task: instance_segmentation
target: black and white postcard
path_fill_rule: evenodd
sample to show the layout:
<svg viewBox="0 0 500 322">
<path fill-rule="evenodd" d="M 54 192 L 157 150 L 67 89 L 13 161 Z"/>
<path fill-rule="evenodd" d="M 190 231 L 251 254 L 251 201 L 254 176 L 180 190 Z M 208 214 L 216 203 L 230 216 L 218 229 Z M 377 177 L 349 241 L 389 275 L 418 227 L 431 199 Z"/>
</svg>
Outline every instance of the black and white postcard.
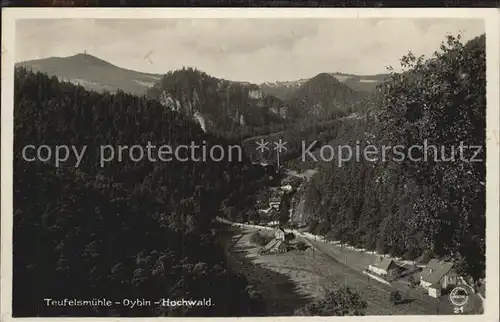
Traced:
<svg viewBox="0 0 500 322">
<path fill-rule="evenodd" d="M 343 316 L 347 320 L 369 315 L 377 320 L 488 321 L 498 320 L 499 180 L 499 15 L 496 9 L 210 9 L 12 9 L 2 9 L 2 113 L 1 314 L 5 322 L 27 317 L 53 321 L 60 318 L 104 318 L 117 322 L 128 318 L 229 317 L 314 317 Z"/>
</svg>

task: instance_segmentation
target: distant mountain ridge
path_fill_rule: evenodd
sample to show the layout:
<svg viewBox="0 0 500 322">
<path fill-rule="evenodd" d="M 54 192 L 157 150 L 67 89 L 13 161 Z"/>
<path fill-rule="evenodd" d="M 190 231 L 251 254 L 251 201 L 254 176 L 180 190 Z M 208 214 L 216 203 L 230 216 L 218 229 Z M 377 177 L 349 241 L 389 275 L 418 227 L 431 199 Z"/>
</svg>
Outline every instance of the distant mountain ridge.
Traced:
<svg viewBox="0 0 500 322">
<path fill-rule="evenodd" d="M 155 82 L 161 78 L 161 74 L 152 74 L 135 71 L 119 67 L 92 55 L 84 53 L 80 53 L 69 57 L 53 57 L 41 59 L 19 62 L 15 66 L 23 67 L 34 71 L 38 71 L 49 75 L 58 77 L 58 79 L 81 85 L 90 90 L 101 92 L 105 91 L 114 92 L 120 90 L 137 95 L 144 95 L 149 87 L 153 86 Z"/>
<path fill-rule="evenodd" d="M 72 56 L 64 57 L 55 57 L 19 62 L 17 66 L 55 76 L 60 80 L 84 86 L 87 90 L 99 92 L 109 91 L 113 93 L 119 90 L 136 95 L 145 95 L 158 100 L 170 109 L 175 110 L 192 118 L 205 130 L 220 130 L 227 133 L 255 132 L 258 127 L 261 133 L 268 133 L 281 128 L 284 124 L 305 118 L 308 122 L 338 113 L 342 114 L 349 113 L 349 106 L 360 102 L 376 85 L 383 79 L 383 75 L 364 76 L 336 73 L 322 73 L 312 78 L 292 81 L 258 84 L 242 81 L 233 81 L 217 78 L 192 68 L 184 68 L 164 74 L 144 73 L 120 67 L 87 53 L 81 53 Z"/>
<path fill-rule="evenodd" d="M 57 77 L 61 81 L 65 81 L 82 86 L 88 90 L 114 93 L 119 90 L 136 95 L 145 95 L 157 99 L 170 109 L 175 110 L 190 117 L 199 124 L 202 129 L 220 129 L 227 132 L 233 132 L 236 127 L 258 127 L 270 124 L 280 124 L 284 121 L 280 113 L 283 102 L 275 97 L 262 93 L 257 85 L 246 82 L 230 81 L 213 77 L 188 67 L 164 74 L 153 74 L 140 72 L 120 67 L 87 53 L 80 53 L 75 55 L 66 57 L 55 57 L 19 62 L 15 66 Z"/>
<path fill-rule="evenodd" d="M 312 117 L 320 119 L 335 114 L 350 114 L 354 105 L 360 102 L 370 94 L 369 92 L 355 90 L 338 80 L 338 78 L 329 73 L 320 73 L 302 84 L 290 95 L 289 99 L 285 101 L 285 105 L 289 106 L 288 116 L 292 118 L 297 118 Z"/>
<path fill-rule="evenodd" d="M 366 92 L 371 92 L 375 91 L 377 85 L 383 82 L 389 74 L 359 75 L 335 72 L 336 73 L 325 73 L 336 78 L 340 82 L 357 91 Z M 288 81 L 266 82 L 262 83 L 259 85 L 262 91 L 271 95 L 273 95 L 282 100 L 287 100 L 291 98 L 294 92 L 298 90 L 303 85 L 313 78 L 304 78 L 294 81 Z"/>
</svg>

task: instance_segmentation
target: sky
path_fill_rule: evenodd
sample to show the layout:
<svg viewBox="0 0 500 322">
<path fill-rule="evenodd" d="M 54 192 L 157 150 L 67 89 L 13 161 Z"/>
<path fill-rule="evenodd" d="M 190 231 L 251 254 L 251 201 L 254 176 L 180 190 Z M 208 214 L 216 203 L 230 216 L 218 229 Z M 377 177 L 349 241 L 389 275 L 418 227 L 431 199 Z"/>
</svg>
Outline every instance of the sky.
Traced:
<svg viewBox="0 0 500 322">
<path fill-rule="evenodd" d="M 430 57 L 449 33 L 453 35 L 460 33 L 465 41 L 485 32 L 484 21 L 476 19 L 452 19 L 448 18 L 430 19 L 356 19 L 350 18 L 320 19 L 316 18 L 264 19 L 260 18 L 240 19 L 174 19 L 26 19 L 16 21 L 16 61 L 75 55 L 84 51 L 123 68 L 160 74 L 186 66 L 195 67 L 214 76 L 234 80 L 260 83 L 308 78 L 322 72 L 341 72 L 362 75 L 368 75 L 387 72 L 387 66 L 391 66 L 398 70 L 400 58 L 411 50 L 415 55 L 423 54 Z"/>
</svg>

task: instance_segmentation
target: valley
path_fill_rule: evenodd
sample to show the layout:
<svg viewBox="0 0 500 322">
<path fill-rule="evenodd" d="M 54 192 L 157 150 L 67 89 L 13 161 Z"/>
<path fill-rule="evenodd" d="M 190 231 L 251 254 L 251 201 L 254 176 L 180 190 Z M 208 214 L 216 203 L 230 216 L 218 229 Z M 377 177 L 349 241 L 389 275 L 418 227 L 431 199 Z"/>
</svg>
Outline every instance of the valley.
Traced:
<svg viewBox="0 0 500 322">
<path fill-rule="evenodd" d="M 485 288 L 485 163 L 446 163 L 359 157 L 339 164 L 340 155 L 333 155 L 330 161 L 314 162 L 300 158 L 303 145 L 316 142 L 310 153 L 319 155 L 321 145 L 370 147 L 417 145 L 426 140 L 445 147 L 462 142 L 483 147 L 485 143 L 486 106 L 485 35 L 464 43 L 452 37 L 443 41 L 443 50 L 432 59 L 421 61 L 410 54 L 402 59 L 409 67 L 406 72 L 362 76 L 328 71 L 295 81 L 254 83 L 218 78 L 195 68 L 185 67 L 162 74 L 150 74 L 121 68 L 87 53 L 17 63 L 15 74 L 14 211 L 14 279 L 13 310 L 17 316 L 173 316 L 412 315 L 455 314 L 449 298 L 450 286 L 467 288 L 469 301 L 463 308 L 463 314 L 482 314 L 482 296 L 475 291 Z M 197 144 L 210 147 L 240 144 L 244 153 L 238 161 L 223 157 L 205 162 L 178 158 L 166 163 L 129 159 L 99 165 L 98 147 L 109 144 L 146 146 L 150 143 L 174 146 Z M 40 308 L 37 299 L 49 296 L 74 297 L 105 297 L 184 298 L 211 298 L 215 306 L 182 308 L 169 307 L 125 308 Z M 25 145 L 60 145 L 62 138 L 74 145 L 91 147 L 76 167 L 55 167 L 45 162 L 26 163 L 23 156 Z M 435 281 L 436 271 L 444 271 Z"/>
<path fill-rule="evenodd" d="M 231 245 L 229 250 L 232 263 L 231 267 L 245 275 L 250 284 L 265 295 L 264 299 L 271 308 L 268 315 L 292 315 L 295 309 L 315 299 L 321 298 L 328 289 L 336 289 L 340 283 L 358 292 L 368 303 L 366 315 L 426 315 L 453 314 L 454 308 L 445 295 L 438 300 L 431 298 L 420 289 L 411 289 L 403 284 L 394 283 L 390 286 L 381 283 L 361 273 L 363 269 L 353 268 L 356 264 L 354 257 L 362 258 L 359 254 L 343 255 L 352 252 L 347 249 L 342 250 L 320 242 L 305 238 L 298 237 L 312 246 L 303 252 L 296 250 L 281 254 L 274 254 L 262 256 L 257 253 L 258 247 L 251 243 L 250 236 L 258 230 L 254 228 L 227 228 L 229 233 L 228 238 Z M 480 314 L 482 310 L 482 303 L 478 296 L 474 296 L 464 311 L 469 314 Z M 394 306 L 388 301 L 390 293 L 395 290 L 399 290 L 405 296 L 405 304 Z M 364 260 L 366 265 L 372 262 L 374 255 L 371 260 Z M 344 262 L 348 255 L 350 260 Z"/>
<path fill-rule="evenodd" d="M 416 299 L 411 294 L 407 304 L 393 306 L 388 300 L 392 288 L 371 279 L 341 262 L 324 250 L 325 246 L 318 248 L 319 243 L 314 243 L 308 240 L 312 247 L 302 252 L 295 250 L 282 254 L 258 255 L 256 246 L 251 244 L 249 236 L 258 230 L 252 228 L 242 229 L 231 228 L 235 242 L 230 250 L 234 259 L 234 269 L 243 273 L 247 278 L 250 284 L 267 296 L 263 299 L 272 306 L 272 311 L 279 315 L 286 315 L 293 314 L 294 309 L 314 299 L 320 299 L 327 290 L 335 289 L 341 284 L 350 288 L 360 294 L 368 303 L 366 315 L 410 314 L 414 315 L 453 314 L 453 308 L 446 304 L 446 298 L 443 299 L 443 303 L 438 312 L 435 300 L 425 299 L 425 294 L 420 293 Z M 282 278 L 290 278 L 289 286 L 283 282 Z M 280 305 L 290 305 L 290 309 L 280 307 Z"/>
</svg>

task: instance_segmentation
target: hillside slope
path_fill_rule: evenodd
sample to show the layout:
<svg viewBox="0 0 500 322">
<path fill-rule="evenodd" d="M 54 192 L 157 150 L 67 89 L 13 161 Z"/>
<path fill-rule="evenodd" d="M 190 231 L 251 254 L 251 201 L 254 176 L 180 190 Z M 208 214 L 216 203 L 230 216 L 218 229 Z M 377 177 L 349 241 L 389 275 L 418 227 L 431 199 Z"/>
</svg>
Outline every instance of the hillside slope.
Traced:
<svg viewBox="0 0 500 322">
<path fill-rule="evenodd" d="M 264 173 L 244 159 L 226 157 L 218 162 L 209 160 L 201 162 L 189 158 L 189 152 L 179 154 L 188 161 L 160 158 L 158 145 L 168 145 L 173 148 L 192 142 L 209 149 L 214 145 L 227 146 L 231 143 L 204 133 L 191 121 L 182 115 L 167 110 L 156 101 L 120 92 L 116 94 L 90 92 L 68 83 L 61 83 L 53 77 L 17 68 L 15 75 L 13 187 L 14 191 L 13 246 L 13 316 L 21 317 L 173 316 L 241 316 L 258 314 L 264 307 L 256 294 L 247 288 L 246 280 L 227 269 L 223 250 L 219 245 L 211 225 L 225 197 L 232 196 L 235 203 L 225 199 L 224 204 L 232 207 L 250 196 L 242 187 L 252 190 L 252 181 L 262 177 Z M 184 308 L 155 305 L 130 307 L 126 305 L 100 306 L 53 306 L 40 304 L 43 298 L 88 300 L 95 298 L 117 301 L 139 298 L 143 299 L 182 298 L 187 294 L 194 299 L 210 298 L 214 306 Z M 37 146 L 46 145 L 53 149 L 61 144 L 72 145 L 80 151 L 84 146 L 89 147 L 79 165 L 73 155 L 59 166 L 43 161 L 26 162 L 21 153 L 27 144 Z M 111 145 L 115 148 L 132 145 L 146 147 L 151 143 L 151 158 L 132 159 L 126 149 L 123 158 L 116 156 L 102 165 L 99 147 Z"/>
<path fill-rule="evenodd" d="M 358 247 L 413 259 L 421 255 L 443 257 L 455 262 L 457 271 L 477 281 L 485 275 L 485 153 L 486 81 L 485 35 L 464 44 L 450 36 L 443 45 L 442 50 L 429 60 L 420 60 L 410 54 L 402 59 L 405 72 L 391 74 L 382 92 L 378 109 L 370 111 L 371 115 L 357 121 L 350 120 L 338 127 L 336 137 L 327 144 L 333 147 L 348 146 L 361 149 L 360 157 L 353 157 L 340 163 L 338 153 L 330 160 L 319 160 L 314 164 L 320 168 L 303 197 L 304 207 L 293 216 L 298 220 L 316 224 L 309 226 L 316 232 Z M 452 162 L 442 162 L 450 158 L 450 148 L 460 146 L 461 142 L 466 146 L 483 146 L 473 163 L 456 159 Z M 404 149 L 395 150 L 391 147 L 423 146 L 425 140 L 429 146 L 446 147 L 446 152 L 435 155 L 433 148 L 417 154 Z M 378 153 L 363 156 L 363 150 L 369 145 L 378 149 Z M 470 160 L 475 152 L 470 149 L 464 152 L 464 157 Z M 385 146 L 390 148 L 384 155 L 381 151 Z M 411 158 L 426 158 L 413 162 Z"/>
<path fill-rule="evenodd" d="M 275 96 L 280 99 L 284 101 L 290 99 L 295 91 L 303 84 L 310 79 L 301 79 L 296 81 L 289 81 L 267 82 L 263 83 L 259 85 L 260 89 L 265 93 Z"/>
<path fill-rule="evenodd" d="M 388 76 L 388 74 L 360 75 L 341 73 L 327 73 L 335 78 L 340 82 L 357 91 L 364 92 L 373 92 L 376 90 L 376 86 L 384 81 Z M 300 87 L 312 78 L 304 78 L 296 81 L 288 81 L 266 82 L 259 85 L 263 92 L 275 96 L 284 101 L 291 99 L 293 95 Z"/>
<path fill-rule="evenodd" d="M 21 67 L 55 76 L 59 79 L 84 86 L 86 89 L 100 92 L 104 91 L 115 92 L 119 89 L 125 92 L 137 95 L 141 95 L 145 94 L 147 89 L 160 79 L 161 75 L 144 73 L 126 69 L 116 66 L 108 62 L 88 54 L 77 54 L 69 57 L 52 57 L 44 59 L 26 61 L 17 63 L 16 66 Z"/>
<path fill-rule="evenodd" d="M 342 83 L 333 76 L 327 73 L 321 73 L 301 85 L 285 103 L 290 106 L 286 116 L 293 118 L 300 118 L 306 116 L 324 117 L 340 111 L 349 111 L 353 105 L 367 97 L 368 93 L 356 91 Z"/>
</svg>

